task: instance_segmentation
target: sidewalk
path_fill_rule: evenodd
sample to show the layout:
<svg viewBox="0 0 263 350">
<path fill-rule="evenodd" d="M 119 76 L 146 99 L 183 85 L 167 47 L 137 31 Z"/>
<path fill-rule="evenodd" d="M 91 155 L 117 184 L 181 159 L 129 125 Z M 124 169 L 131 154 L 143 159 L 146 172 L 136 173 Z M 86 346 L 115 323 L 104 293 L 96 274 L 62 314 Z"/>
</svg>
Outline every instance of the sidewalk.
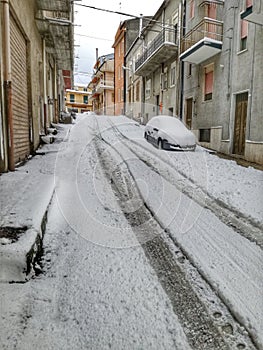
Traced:
<svg viewBox="0 0 263 350">
<path fill-rule="evenodd" d="M 25 282 L 30 276 L 32 272 L 32 266 L 39 250 L 41 249 L 42 239 L 45 228 L 46 219 L 48 207 L 54 192 L 54 171 L 57 154 L 72 125 L 66 125 L 60 124 L 56 126 L 59 133 L 54 136 L 55 141 L 51 144 L 47 144 L 38 149 L 35 156 L 24 165 L 17 168 L 15 172 L 1 174 L 0 179 L 0 213 L 0 282 Z"/>
</svg>

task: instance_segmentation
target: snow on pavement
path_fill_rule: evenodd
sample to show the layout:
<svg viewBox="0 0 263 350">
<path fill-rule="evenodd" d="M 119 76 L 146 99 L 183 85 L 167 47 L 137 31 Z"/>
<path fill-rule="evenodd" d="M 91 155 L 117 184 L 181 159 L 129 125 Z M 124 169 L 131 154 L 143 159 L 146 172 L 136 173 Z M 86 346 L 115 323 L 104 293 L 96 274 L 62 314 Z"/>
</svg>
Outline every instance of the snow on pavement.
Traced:
<svg viewBox="0 0 263 350">
<path fill-rule="evenodd" d="M 220 221 L 217 217 L 208 210 L 201 207 L 189 199 L 163 178 L 161 182 L 161 188 L 156 188 L 157 180 L 151 181 L 157 176 L 152 174 L 152 170 L 142 162 L 140 163 L 132 161 L 134 156 L 126 147 L 117 147 L 127 161 L 135 179 L 139 179 L 137 184 L 142 194 L 151 193 L 143 198 L 163 225 L 170 230 L 171 234 L 207 279 L 236 316 L 249 330 L 259 345 L 263 348 L 263 319 L 262 315 L 263 303 L 262 293 L 263 287 L 263 256 L 262 251 L 256 244 L 251 242 Z M 252 217 L 261 225 L 262 199 L 259 195 L 263 188 L 262 177 L 262 172 L 251 168 L 246 169 L 235 164 L 208 154 L 208 174 L 207 178 L 208 184 L 207 191 L 213 186 L 214 190 L 213 195 L 221 195 L 221 199 L 227 204 L 234 206 L 245 216 Z M 187 157 L 193 168 L 197 169 L 205 167 L 200 162 L 199 152 L 187 153 L 170 153 L 168 158 L 175 159 L 179 169 L 184 173 L 184 164 L 181 160 Z M 126 136 L 128 136 L 131 129 L 131 137 L 137 136 L 138 126 L 126 125 L 121 125 L 121 132 L 126 127 Z M 222 192 L 221 183 L 227 183 L 228 191 Z M 237 199 L 236 191 L 242 197 L 242 201 Z M 200 184 L 198 175 L 193 180 Z M 109 129 L 102 135 L 110 135 Z M 168 152 L 158 150 L 157 153 L 168 153 Z M 232 179 L 236 174 L 235 183 Z M 200 152 L 202 159 L 204 152 Z M 192 157 L 197 157 L 193 162 Z M 241 205 L 245 203 L 245 209 Z M 147 183 L 147 190 L 144 188 Z"/>
</svg>

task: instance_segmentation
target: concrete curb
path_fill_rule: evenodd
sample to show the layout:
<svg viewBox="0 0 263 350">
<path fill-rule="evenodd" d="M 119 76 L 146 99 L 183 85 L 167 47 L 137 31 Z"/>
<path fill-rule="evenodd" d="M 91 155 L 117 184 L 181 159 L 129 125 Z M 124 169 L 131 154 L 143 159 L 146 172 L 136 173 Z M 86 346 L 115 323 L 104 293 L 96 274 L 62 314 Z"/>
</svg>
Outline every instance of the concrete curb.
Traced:
<svg viewBox="0 0 263 350">
<path fill-rule="evenodd" d="M 34 266 L 36 261 L 42 250 L 43 236 L 44 238 L 49 207 L 52 201 L 55 190 L 55 186 L 53 186 L 49 193 L 48 203 L 46 195 L 46 204 L 42 207 L 42 211 L 39 215 L 39 224 L 28 228 L 19 238 L 16 242 L 10 244 L 0 245 L 0 283 L 24 283 L 34 275 Z M 18 228 L 15 226 L 9 225 L 8 227 Z"/>
</svg>

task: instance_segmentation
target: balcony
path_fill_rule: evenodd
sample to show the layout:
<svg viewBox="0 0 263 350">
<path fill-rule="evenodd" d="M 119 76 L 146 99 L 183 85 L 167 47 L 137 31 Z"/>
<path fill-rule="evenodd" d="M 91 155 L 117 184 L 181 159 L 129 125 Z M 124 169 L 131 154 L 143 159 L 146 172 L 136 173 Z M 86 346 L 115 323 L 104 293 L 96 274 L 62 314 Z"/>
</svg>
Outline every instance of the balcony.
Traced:
<svg viewBox="0 0 263 350">
<path fill-rule="evenodd" d="M 176 31 L 166 28 L 162 30 L 148 46 L 141 56 L 138 59 L 135 63 L 135 72 L 137 75 L 146 76 L 160 66 L 161 63 L 171 58 L 177 54 L 178 50 L 177 39 L 177 35 Z"/>
<path fill-rule="evenodd" d="M 263 25 L 263 12 L 261 11 L 259 6 L 257 10 L 257 6 L 259 5 L 259 2 L 256 2 L 256 3 L 246 8 L 246 10 L 241 13 L 241 18 L 242 20 L 246 20 L 250 22 L 252 22 L 256 24 Z"/>
<path fill-rule="evenodd" d="M 93 88 L 91 96 L 92 99 L 96 98 L 99 95 L 105 90 L 114 90 L 114 82 L 113 80 L 109 80 L 103 81 L 105 80 L 100 80 L 98 84 Z"/>
<path fill-rule="evenodd" d="M 58 68 L 60 69 L 73 70 L 73 24 L 71 19 L 72 15 L 72 6 L 70 0 L 66 0 L 60 1 L 56 0 L 52 1 L 48 0 L 37 0 L 37 10 L 35 16 L 36 24 L 39 32 L 44 39 L 45 39 L 47 52 L 55 55 L 57 60 Z"/>
<path fill-rule="evenodd" d="M 221 52 L 222 48 L 223 30 L 223 22 L 212 19 L 205 17 L 199 24 L 186 34 L 182 40 L 181 45 L 181 51 L 180 60 L 196 64 L 200 64 L 208 59 Z"/>
</svg>

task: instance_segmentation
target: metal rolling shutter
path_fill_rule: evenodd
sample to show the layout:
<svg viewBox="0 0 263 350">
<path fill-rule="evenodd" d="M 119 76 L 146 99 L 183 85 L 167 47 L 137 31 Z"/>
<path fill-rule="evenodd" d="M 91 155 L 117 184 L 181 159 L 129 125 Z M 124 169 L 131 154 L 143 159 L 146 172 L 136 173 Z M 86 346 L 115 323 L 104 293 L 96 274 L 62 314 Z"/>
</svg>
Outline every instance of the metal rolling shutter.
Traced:
<svg viewBox="0 0 263 350">
<path fill-rule="evenodd" d="M 12 83 L 12 106 L 13 110 L 14 152 L 15 163 L 16 163 L 24 159 L 30 152 L 29 116 L 28 93 L 28 87 L 27 44 L 26 40 L 12 16 L 10 17 L 10 30 L 11 52 Z"/>
</svg>

